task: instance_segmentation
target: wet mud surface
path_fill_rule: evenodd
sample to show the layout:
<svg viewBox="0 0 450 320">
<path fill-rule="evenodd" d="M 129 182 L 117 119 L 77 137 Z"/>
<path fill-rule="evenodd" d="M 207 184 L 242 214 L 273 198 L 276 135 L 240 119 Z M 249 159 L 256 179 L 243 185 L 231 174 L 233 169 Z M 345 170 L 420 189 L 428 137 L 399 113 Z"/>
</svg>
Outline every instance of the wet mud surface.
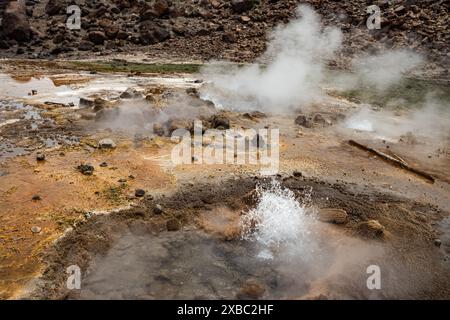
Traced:
<svg viewBox="0 0 450 320">
<path fill-rule="evenodd" d="M 250 179 L 226 182 L 220 185 L 206 185 L 189 188 L 170 197 L 144 201 L 141 208 L 93 217 L 83 222 L 56 243 L 46 259 L 49 263 L 34 298 L 83 299 L 210 299 L 262 298 L 283 299 L 317 299 L 446 298 L 449 293 L 448 279 L 449 260 L 433 242 L 435 235 L 428 222 L 430 216 L 437 218 L 444 214 L 436 208 L 380 194 L 354 194 L 342 186 L 332 186 L 316 181 L 287 177 L 283 184 L 294 190 L 299 202 L 306 198 L 312 188 L 311 198 L 314 204 L 311 208 L 330 207 L 345 209 L 349 214 L 347 223 L 338 225 L 318 221 L 312 210 L 310 217 L 312 225 L 309 240 L 277 247 L 271 260 L 261 256 L 261 246 L 258 242 L 242 239 L 239 231 L 232 236 L 224 230 L 236 229 L 236 220 L 230 219 L 215 228 L 205 222 L 208 216 L 223 212 L 224 208 L 238 216 L 244 215 L 255 203 L 239 196 L 253 191 L 256 184 L 267 183 L 258 179 Z M 371 291 L 366 288 L 366 267 L 375 263 L 386 271 L 383 275 L 383 290 Z M 65 268 L 75 264 L 83 268 L 82 290 L 67 290 Z M 360 224 L 368 219 L 377 219 L 387 228 L 382 236 L 373 238 L 370 233 L 361 232 Z M 174 219 L 179 222 L 179 231 L 168 231 L 168 222 Z M 158 216 L 154 213 L 155 202 L 164 207 L 164 213 Z"/>
</svg>

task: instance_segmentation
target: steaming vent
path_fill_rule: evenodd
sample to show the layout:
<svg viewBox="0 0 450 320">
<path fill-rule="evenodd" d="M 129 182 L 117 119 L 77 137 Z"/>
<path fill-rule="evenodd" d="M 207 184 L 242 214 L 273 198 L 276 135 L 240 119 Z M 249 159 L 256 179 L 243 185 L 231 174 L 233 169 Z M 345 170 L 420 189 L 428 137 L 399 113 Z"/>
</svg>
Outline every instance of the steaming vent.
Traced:
<svg viewBox="0 0 450 320">
<path fill-rule="evenodd" d="M 310 239 L 312 223 L 314 223 L 314 219 L 307 214 L 308 208 L 308 197 L 306 197 L 302 204 L 297 201 L 293 192 L 286 188 L 282 188 L 278 181 L 273 180 L 268 187 L 258 186 L 257 191 L 259 200 L 256 208 L 249 211 L 242 219 L 243 239 L 256 242 L 261 248 L 259 257 L 265 259 L 273 259 L 276 253 L 283 249 L 287 249 L 291 247 L 306 251 L 311 249 L 311 239 Z"/>
</svg>

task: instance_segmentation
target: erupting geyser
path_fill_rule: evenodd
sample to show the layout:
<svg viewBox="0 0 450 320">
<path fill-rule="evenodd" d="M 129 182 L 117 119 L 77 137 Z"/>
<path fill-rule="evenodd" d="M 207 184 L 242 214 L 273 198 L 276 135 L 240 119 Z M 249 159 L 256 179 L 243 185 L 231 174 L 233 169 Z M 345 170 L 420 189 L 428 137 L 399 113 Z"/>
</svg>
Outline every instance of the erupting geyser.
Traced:
<svg viewBox="0 0 450 320">
<path fill-rule="evenodd" d="M 306 206 L 297 201 L 294 194 L 291 190 L 281 187 L 280 183 L 274 180 L 267 188 L 260 186 L 257 187 L 257 192 L 259 199 L 257 207 L 249 211 L 242 219 L 243 239 L 254 241 L 262 247 L 259 256 L 266 259 L 271 259 L 276 251 L 293 247 L 303 250 L 306 249 L 306 245 L 310 240 L 310 225 L 315 221 L 306 214 Z"/>
</svg>

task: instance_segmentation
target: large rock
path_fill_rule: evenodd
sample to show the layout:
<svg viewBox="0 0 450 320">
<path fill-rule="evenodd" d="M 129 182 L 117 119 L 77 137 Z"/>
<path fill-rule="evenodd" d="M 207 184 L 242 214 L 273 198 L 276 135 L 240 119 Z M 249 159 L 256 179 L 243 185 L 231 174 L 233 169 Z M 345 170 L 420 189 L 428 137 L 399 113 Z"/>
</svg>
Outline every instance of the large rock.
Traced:
<svg viewBox="0 0 450 320">
<path fill-rule="evenodd" d="M 65 14 L 65 10 L 67 9 L 68 5 L 67 1 L 65 0 L 49 0 L 45 8 L 45 12 L 49 15 L 51 16 L 61 14 Z"/>
<path fill-rule="evenodd" d="M 233 11 L 237 13 L 242 13 L 251 9 L 252 9 L 255 3 L 255 0 L 232 0 L 231 3 Z"/>
<path fill-rule="evenodd" d="M 159 18 L 169 13 L 170 11 L 169 5 L 167 1 L 165 0 L 157 0 L 152 6 L 146 5 L 141 12 L 140 16 L 141 20 L 151 20 L 154 18 Z"/>
<path fill-rule="evenodd" d="M 89 40 L 95 44 L 100 45 L 98 44 L 103 44 L 106 39 L 106 36 L 104 32 L 100 31 L 91 31 L 89 34 Z"/>
<path fill-rule="evenodd" d="M 19 42 L 26 42 L 30 40 L 32 36 L 32 32 L 30 26 L 26 12 L 25 0 L 19 0 L 10 2 L 5 11 L 3 15 L 2 24 L 2 29 L 3 33 L 7 38 L 15 40 Z"/>
<path fill-rule="evenodd" d="M 141 24 L 140 37 L 141 40 L 143 44 L 153 44 L 164 41 L 170 38 L 170 34 L 168 30 L 157 25 L 151 21 L 146 21 Z"/>
<path fill-rule="evenodd" d="M 160 17 L 168 13 L 169 11 L 169 6 L 166 0 L 157 0 L 154 5 L 153 8 L 153 10 L 156 16 L 159 17 Z"/>
</svg>

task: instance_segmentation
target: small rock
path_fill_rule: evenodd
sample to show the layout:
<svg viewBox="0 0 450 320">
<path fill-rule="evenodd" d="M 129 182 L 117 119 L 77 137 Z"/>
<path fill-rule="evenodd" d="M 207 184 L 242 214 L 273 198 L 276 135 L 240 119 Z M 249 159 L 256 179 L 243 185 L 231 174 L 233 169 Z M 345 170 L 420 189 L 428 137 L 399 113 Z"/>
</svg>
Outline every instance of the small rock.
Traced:
<svg viewBox="0 0 450 320">
<path fill-rule="evenodd" d="M 296 124 L 303 127 L 310 128 L 311 128 L 311 124 L 307 117 L 304 115 L 299 115 L 295 120 L 295 124 Z"/>
<path fill-rule="evenodd" d="M 316 113 L 313 117 L 313 122 L 317 124 L 321 124 L 324 125 L 329 123 L 327 121 L 322 114 L 318 113 Z"/>
<path fill-rule="evenodd" d="M 197 89 L 195 88 L 187 88 L 186 90 L 186 94 L 193 97 L 198 98 L 200 98 L 200 95 Z"/>
<path fill-rule="evenodd" d="M 45 161 L 46 159 L 46 158 L 45 154 L 39 153 L 38 153 L 36 157 L 36 160 L 39 161 Z"/>
<path fill-rule="evenodd" d="M 33 226 L 31 229 L 32 232 L 35 233 L 39 233 L 41 232 L 41 228 L 37 226 Z"/>
<path fill-rule="evenodd" d="M 111 139 L 102 139 L 101 141 L 100 139 L 98 146 L 102 149 L 112 149 L 116 148 L 116 146 L 115 142 Z"/>
<path fill-rule="evenodd" d="M 88 176 L 92 175 L 94 171 L 94 167 L 92 165 L 88 164 L 82 164 L 77 167 L 78 171 L 82 173 L 83 175 L 87 175 Z"/>
<path fill-rule="evenodd" d="M 145 194 L 146 193 L 145 190 L 141 189 L 137 189 L 136 191 L 135 189 L 135 196 L 138 197 L 143 197 Z"/>
<path fill-rule="evenodd" d="M 302 177 L 302 172 L 294 170 L 296 171 L 293 172 L 293 176 L 296 177 Z"/>
<path fill-rule="evenodd" d="M 108 166 L 109 165 L 105 162 L 102 162 L 100 165 L 100 167 L 104 167 L 103 168 Z"/>
<path fill-rule="evenodd" d="M 39 201 L 43 199 L 38 195 L 34 195 L 32 198 L 33 201 Z"/>
<path fill-rule="evenodd" d="M 94 43 L 95 44 L 100 45 L 98 44 L 103 44 L 107 37 L 106 36 L 104 32 L 100 31 L 91 31 L 88 36 L 90 41 Z"/>
<path fill-rule="evenodd" d="M 94 105 L 94 100 L 86 98 L 81 97 L 79 102 L 79 106 L 82 107 L 93 107 Z"/>
<path fill-rule="evenodd" d="M 210 119 L 211 127 L 215 129 L 221 130 L 225 130 L 230 129 L 230 120 L 224 115 L 222 115 L 218 114 L 220 115 L 215 115 Z"/>
<path fill-rule="evenodd" d="M 120 96 L 121 99 L 133 99 L 142 97 L 142 94 L 137 91 L 136 89 L 132 88 L 128 88 L 127 90 L 123 92 Z"/>
<path fill-rule="evenodd" d="M 158 215 L 163 213 L 163 209 L 161 205 L 157 204 L 154 209 L 153 212 Z"/>
<path fill-rule="evenodd" d="M 261 298 L 264 294 L 266 290 L 264 286 L 255 280 L 251 279 L 244 282 L 240 289 L 240 290 L 237 295 L 238 300 L 239 299 L 257 299 Z"/>
<path fill-rule="evenodd" d="M 170 231 L 179 231 L 181 229 L 181 225 L 179 221 L 176 219 L 170 219 L 169 221 L 168 219 L 166 226 L 167 224 L 167 230 Z"/>
<path fill-rule="evenodd" d="M 380 237 L 384 234 L 386 228 L 382 225 L 376 220 L 368 220 L 370 221 L 363 222 L 358 226 L 359 232 L 363 235 L 367 237 L 373 238 Z"/>
<path fill-rule="evenodd" d="M 442 243 L 440 239 L 435 239 L 434 242 L 435 246 L 440 247 Z"/>
<path fill-rule="evenodd" d="M 251 0 L 232 0 L 231 3 L 232 8 L 234 12 L 238 13 L 242 13 L 251 9 L 252 9 L 256 2 L 257 1 Z"/>
<path fill-rule="evenodd" d="M 347 220 L 348 215 L 346 211 L 341 209 L 327 208 L 323 208 L 325 209 L 320 209 L 318 213 L 318 219 L 323 222 L 333 223 L 338 224 L 342 224 L 346 222 Z"/>
</svg>

